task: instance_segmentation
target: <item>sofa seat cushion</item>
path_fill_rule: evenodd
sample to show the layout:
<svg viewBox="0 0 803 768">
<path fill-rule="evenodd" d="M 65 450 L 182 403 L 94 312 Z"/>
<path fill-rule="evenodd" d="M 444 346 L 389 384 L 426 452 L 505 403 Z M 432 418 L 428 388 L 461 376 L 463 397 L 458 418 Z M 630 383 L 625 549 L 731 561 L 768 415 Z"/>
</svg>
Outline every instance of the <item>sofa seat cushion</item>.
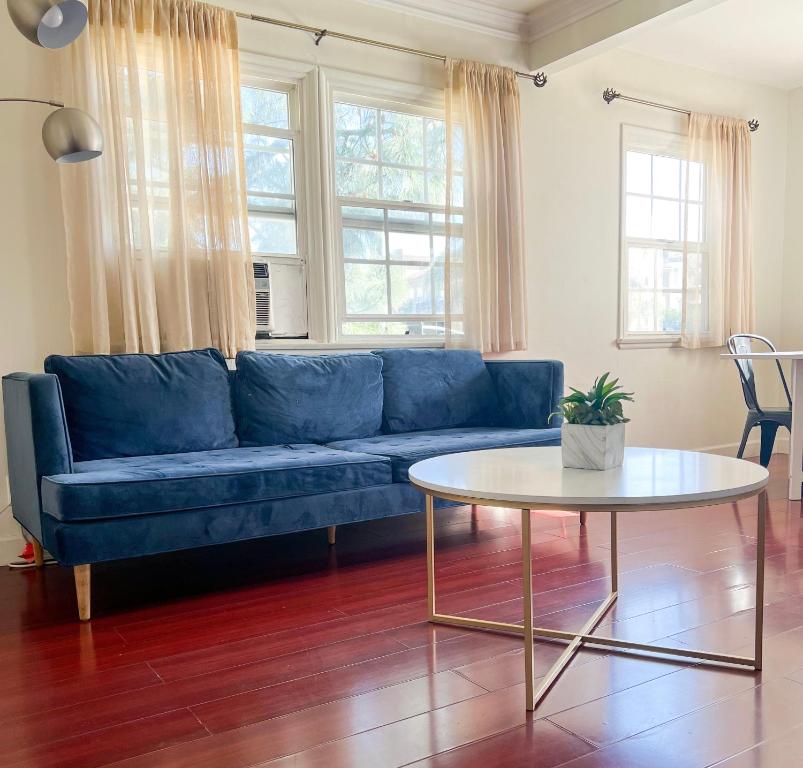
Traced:
<svg viewBox="0 0 803 768">
<path fill-rule="evenodd" d="M 227 365 L 221 353 L 213 348 L 156 355 L 138 354 L 70 356 L 52 355 L 45 360 L 45 372 L 57 375 L 61 388 L 74 461 L 81 462 L 99 459 L 224 449 L 238 446 Z"/>
<path fill-rule="evenodd" d="M 58 520 L 79 521 L 168 512 L 358 489 L 392 482 L 390 462 L 387 458 L 308 444 L 299 444 L 112 459 L 74 463 L 74 473 L 44 477 L 42 484 L 43 510 Z"/>
<path fill-rule="evenodd" d="M 408 469 L 412 464 L 425 459 L 446 454 L 496 448 L 549 445 L 560 445 L 560 428 L 536 429 L 519 429 L 478 427 L 435 430 L 386 435 L 365 439 L 333 442 L 328 446 L 340 450 L 374 454 L 390 457 L 394 482 L 408 482 Z"/>
</svg>

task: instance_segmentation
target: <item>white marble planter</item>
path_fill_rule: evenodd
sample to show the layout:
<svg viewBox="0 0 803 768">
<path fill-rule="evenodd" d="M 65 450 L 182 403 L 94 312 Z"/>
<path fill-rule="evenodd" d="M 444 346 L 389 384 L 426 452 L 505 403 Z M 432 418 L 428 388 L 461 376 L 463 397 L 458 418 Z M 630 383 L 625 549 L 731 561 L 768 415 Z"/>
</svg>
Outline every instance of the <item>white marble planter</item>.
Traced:
<svg viewBox="0 0 803 768">
<path fill-rule="evenodd" d="M 621 466 L 624 458 L 625 424 L 607 425 L 580 425 L 564 423 L 561 432 L 562 462 L 564 467 L 582 469 L 605 470 Z"/>
</svg>

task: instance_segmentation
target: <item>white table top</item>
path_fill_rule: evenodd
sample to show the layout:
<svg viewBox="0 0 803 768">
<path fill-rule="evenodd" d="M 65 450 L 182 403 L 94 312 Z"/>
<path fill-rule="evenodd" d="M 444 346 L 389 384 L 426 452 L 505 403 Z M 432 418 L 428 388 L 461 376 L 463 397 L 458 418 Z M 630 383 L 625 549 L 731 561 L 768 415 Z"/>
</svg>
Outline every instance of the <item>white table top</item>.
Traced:
<svg viewBox="0 0 803 768">
<path fill-rule="evenodd" d="M 767 351 L 763 352 L 756 352 L 732 354 L 728 353 L 722 353 L 720 357 L 734 359 L 753 359 L 757 358 L 778 359 L 789 359 L 796 360 L 803 359 L 803 351 Z"/>
<path fill-rule="evenodd" d="M 580 506 L 590 509 L 653 507 L 713 503 L 760 491 L 768 482 L 768 471 L 757 464 L 733 458 L 697 452 L 646 448 L 626 448 L 623 467 L 605 471 L 566 469 L 562 467 L 560 447 L 523 447 L 460 453 L 431 458 L 414 464 L 408 474 L 414 485 L 435 495 L 443 494 L 481 500 L 538 506 Z"/>
</svg>

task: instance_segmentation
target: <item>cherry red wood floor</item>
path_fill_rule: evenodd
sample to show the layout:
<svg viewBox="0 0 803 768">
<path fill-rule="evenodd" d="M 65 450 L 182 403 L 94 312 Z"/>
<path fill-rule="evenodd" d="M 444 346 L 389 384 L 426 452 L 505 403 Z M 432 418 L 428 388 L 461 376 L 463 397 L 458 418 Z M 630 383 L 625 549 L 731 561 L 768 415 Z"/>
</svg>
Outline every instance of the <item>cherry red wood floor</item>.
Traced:
<svg viewBox="0 0 803 768">
<path fill-rule="evenodd" d="M 90 625 L 77 623 L 71 571 L 53 566 L 39 572 L 0 572 L 0 663 L 0 768 L 23 766 L 55 768 L 249 768 L 279 766 L 553 767 L 789 768 L 803 766 L 803 529 L 800 504 L 785 500 L 785 456 L 773 462 L 766 559 L 765 662 L 762 674 L 589 649 L 581 651 L 533 716 L 524 714 L 523 661 L 518 638 L 427 625 L 423 516 L 340 527 L 336 548 L 327 547 L 325 531 L 95 567 L 93 575 L 94 616 Z M 755 501 L 696 510 L 620 515 L 620 599 L 599 632 L 631 640 L 750 654 L 755 597 Z M 522 615 L 518 512 L 483 507 L 475 524 L 466 508 L 437 514 L 439 610 L 514 622 Z M 535 515 L 532 553 L 538 624 L 559 629 L 579 627 L 609 589 L 608 516 L 591 514 L 584 530 L 575 515 Z M 542 642 L 537 646 L 536 675 L 543 675 L 561 652 L 561 644 Z"/>
</svg>

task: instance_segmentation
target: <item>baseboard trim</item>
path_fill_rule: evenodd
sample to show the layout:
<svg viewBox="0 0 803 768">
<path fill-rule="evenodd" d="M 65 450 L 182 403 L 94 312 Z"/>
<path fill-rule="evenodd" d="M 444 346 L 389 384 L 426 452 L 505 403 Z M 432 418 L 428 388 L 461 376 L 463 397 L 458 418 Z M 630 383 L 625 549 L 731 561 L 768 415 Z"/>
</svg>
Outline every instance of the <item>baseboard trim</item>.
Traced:
<svg viewBox="0 0 803 768">
<path fill-rule="evenodd" d="M 704 447 L 695 449 L 699 451 L 721 455 L 735 457 L 738 450 L 739 442 Z M 789 454 L 789 437 L 785 435 L 781 436 L 779 435 L 776 439 L 773 454 Z M 760 439 L 756 439 L 747 441 L 744 456 L 746 458 L 751 458 L 758 457 L 760 453 Z"/>
</svg>

